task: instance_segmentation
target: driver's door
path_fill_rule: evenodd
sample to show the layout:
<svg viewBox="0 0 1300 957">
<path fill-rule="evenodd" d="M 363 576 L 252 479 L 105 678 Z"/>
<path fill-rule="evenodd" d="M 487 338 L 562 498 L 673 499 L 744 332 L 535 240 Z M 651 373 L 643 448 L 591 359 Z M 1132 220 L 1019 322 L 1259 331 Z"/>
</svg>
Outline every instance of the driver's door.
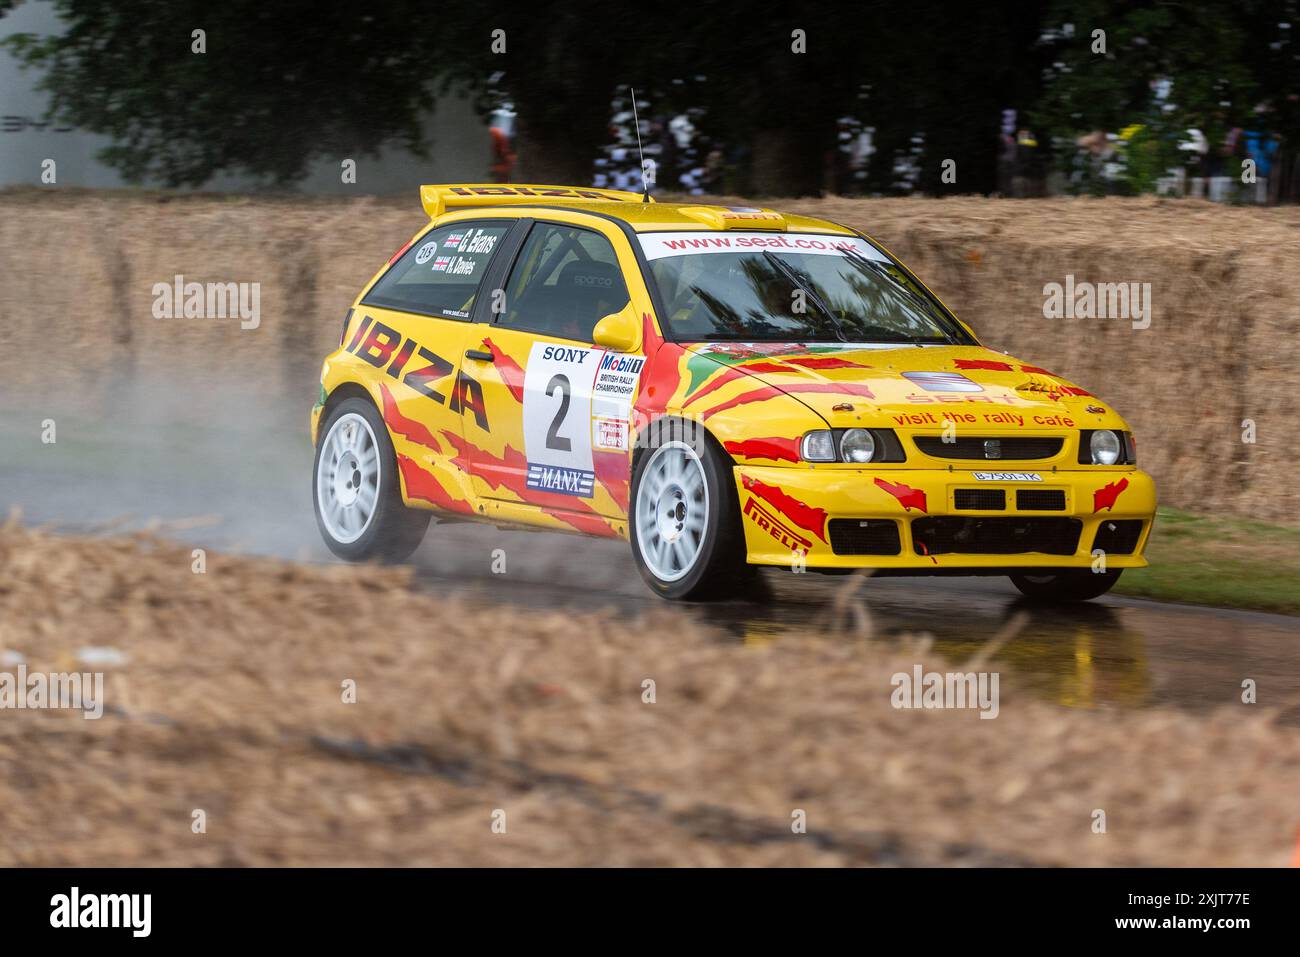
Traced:
<svg viewBox="0 0 1300 957">
<path fill-rule="evenodd" d="M 623 267 L 610 237 L 596 229 L 559 222 L 535 221 L 531 225 L 511 265 L 499 309 L 471 332 L 464 362 L 482 384 L 484 402 L 495 424 L 490 444 L 468 450 L 475 494 L 499 519 L 553 524 L 553 519 L 595 534 L 617 534 L 617 526 L 605 520 L 626 518 L 629 476 L 631 411 L 645 358 L 610 352 L 593 344 L 592 331 L 599 320 L 624 308 L 630 300 Z"/>
</svg>

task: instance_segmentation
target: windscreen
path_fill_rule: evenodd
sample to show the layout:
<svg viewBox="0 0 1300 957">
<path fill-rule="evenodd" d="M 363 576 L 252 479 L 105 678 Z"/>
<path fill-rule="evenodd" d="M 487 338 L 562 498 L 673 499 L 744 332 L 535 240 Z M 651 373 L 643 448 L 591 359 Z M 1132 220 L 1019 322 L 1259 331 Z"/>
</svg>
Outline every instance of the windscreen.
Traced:
<svg viewBox="0 0 1300 957">
<path fill-rule="evenodd" d="M 970 336 L 920 287 L 880 250 L 860 238 L 840 235 L 695 231 L 641 234 L 639 238 L 661 298 L 671 337 L 679 341 L 773 341 L 891 343 L 972 343 Z"/>
</svg>

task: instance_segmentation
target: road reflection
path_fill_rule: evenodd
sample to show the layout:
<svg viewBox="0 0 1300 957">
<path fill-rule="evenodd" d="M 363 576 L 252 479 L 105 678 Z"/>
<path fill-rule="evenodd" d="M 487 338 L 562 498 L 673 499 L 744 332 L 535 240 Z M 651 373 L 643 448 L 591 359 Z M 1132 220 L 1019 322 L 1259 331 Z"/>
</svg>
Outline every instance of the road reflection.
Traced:
<svg viewBox="0 0 1300 957">
<path fill-rule="evenodd" d="M 694 611 L 702 620 L 749 644 L 763 644 L 797 633 L 832 632 L 891 644 L 906 636 L 932 636 L 934 651 L 956 668 L 964 664 L 1018 619 L 1021 627 L 995 652 L 995 668 L 1014 674 L 1016 686 L 1063 706 L 1089 708 L 1102 705 L 1140 707 L 1147 703 L 1153 689 L 1143 634 L 1118 611 L 1104 604 L 1084 603 L 1068 607 L 1046 607 L 1015 599 L 962 602 L 960 593 L 952 596 L 936 589 L 918 604 L 914 588 L 904 596 L 885 579 L 867 584 L 843 608 L 834 607 L 836 588 L 852 589 L 845 579 L 832 580 L 835 584 L 800 583 L 799 588 L 772 586 L 772 603 L 697 605 Z"/>
<path fill-rule="evenodd" d="M 869 634 L 869 640 L 885 643 L 907 635 L 931 635 L 934 652 L 956 670 L 995 639 L 1018 614 L 1025 617 L 1018 633 L 992 654 L 993 667 L 1004 674 L 1004 689 L 1019 688 L 1063 706 L 1080 708 L 1169 706 L 1198 711 L 1222 707 L 1242 707 L 1243 680 L 1258 683 L 1261 704 L 1288 707 L 1300 700 L 1300 618 L 1190 607 L 1112 597 L 1056 608 L 1027 605 L 1005 578 L 871 578 L 859 583 L 852 602 L 842 600 L 853 578 L 774 570 L 766 572 L 753 602 L 679 605 L 680 610 L 718 629 L 719 639 L 755 643 L 778 641 L 799 632 Z M 434 592 L 451 589 L 487 605 L 506 604 L 580 612 L 615 607 L 631 622 L 666 605 L 642 584 L 625 543 L 586 541 L 575 551 L 571 538 L 467 526 L 439 526 L 416 558 L 417 582 Z M 508 575 L 491 572 L 496 550 L 509 555 Z"/>
</svg>

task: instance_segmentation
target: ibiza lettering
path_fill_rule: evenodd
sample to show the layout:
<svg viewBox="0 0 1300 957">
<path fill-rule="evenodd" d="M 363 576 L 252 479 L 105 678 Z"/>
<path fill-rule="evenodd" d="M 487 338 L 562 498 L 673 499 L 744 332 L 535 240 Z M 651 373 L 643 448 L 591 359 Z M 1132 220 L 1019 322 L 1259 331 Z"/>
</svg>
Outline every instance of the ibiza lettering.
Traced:
<svg viewBox="0 0 1300 957">
<path fill-rule="evenodd" d="M 453 363 L 388 326 L 365 315 L 345 350 L 373 366 L 384 370 L 387 375 L 440 404 L 447 404 L 450 411 L 457 414 L 472 414 L 478 427 L 485 431 L 490 431 L 481 385 L 462 370 L 456 374 L 449 397 L 434 387 L 456 372 Z"/>
</svg>

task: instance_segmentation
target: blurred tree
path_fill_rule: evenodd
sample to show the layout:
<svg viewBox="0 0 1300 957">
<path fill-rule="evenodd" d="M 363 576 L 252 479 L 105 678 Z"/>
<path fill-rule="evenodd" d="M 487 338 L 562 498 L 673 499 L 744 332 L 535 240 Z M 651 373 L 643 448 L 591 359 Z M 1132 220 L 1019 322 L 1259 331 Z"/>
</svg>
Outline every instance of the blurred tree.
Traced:
<svg viewBox="0 0 1300 957">
<path fill-rule="evenodd" d="M 293 181 L 315 157 L 372 154 L 388 142 L 427 154 L 422 122 L 437 93 L 458 86 L 472 93 L 485 113 L 505 95 L 519 111 L 517 134 L 526 174 L 535 179 L 580 183 L 590 178 L 592 152 L 607 128 L 609 84 L 640 44 L 624 30 L 614 42 L 608 5 L 585 0 L 540 4 L 505 13 L 478 4 L 449 0 L 436 6 L 403 0 L 367 6 L 303 0 L 229 0 L 221 5 L 192 0 L 54 0 L 68 30 L 52 37 L 15 36 L 6 45 L 26 63 L 46 70 L 42 85 L 52 94 L 52 110 L 62 120 L 114 139 L 102 157 L 132 181 L 155 178 L 169 185 L 199 185 L 218 172 L 244 171 L 281 185 Z M 206 53 L 192 53 L 192 30 L 205 30 Z"/>
<path fill-rule="evenodd" d="M 1220 147 L 1229 128 L 1241 122 L 1260 87 L 1247 53 L 1251 27 L 1278 0 L 1197 0 L 1173 4 L 1164 0 L 1057 0 L 1049 9 L 1045 22 L 1051 26 L 1043 41 L 1051 56 L 1041 97 L 1031 117 L 1041 130 L 1068 142 L 1092 130 L 1115 132 L 1140 124 L 1128 148 L 1132 161 L 1130 187 L 1136 190 L 1152 188 L 1155 176 L 1179 161 L 1178 144 L 1192 127 L 1202 131 L 1213 149 Z"/>
<path fill-rule="evenodd" d="M 537 181 L 587 182 L 592 157 L 607 133 L 610 84 L 624 82 L 644 88 L 688 76 L 701 96 L 716 140 L 745 146 L 751 189 L 767 195 L 812 194 L 822 190 L 835 145 L 836 118 L 853 108 L 862 82 L 876 81 L 883 113 L 901 130 L 928 129 L 937 153 L 926 169 L 927 184 L 938 184 L 938 160 L 950 156 L 959 162 L 959 190 L 988 189 L 1001 83 L 988 81 L 991 49 L 1001 65 L 1020 34 L 1035 29 L 1034 4 L 1004 36 L 987 8 L 962 17 L 958 28 L 932 33 L 941 5 L 904 24 L 894 3 L 793 8 L 773 0 L 748 7 L 740 17 L 732 3 L 698 0 L 682 15 L 660 14 L 618 23 L 605 2 L 569 0 L 504 10 L 450 0 L 435 7 L 399 0 L 369 7 L 305 0 L 234 0 L 218 5 L 189 0 L 54 0 L 68 30 L 58 35 L 13 37 L 7 45 L 27 63 L 41 68 L 58 119 L 112 138 L 104 158 L 132 181 L 152 179 L 171 185 L 199 185 L 219 172 L 245 172 L 278 184 L 290 183 L 316 158 L 372 153 L 387 142 L 425 151 L 421 119 L 438 91 L 459 85 L 473 93 L 483 111 L 507 97 L 518 111 L 517 141 L 522 174 Z M 205 30 L 206 53 L 192 53 L 192 30 Z"/>
<path fill-rule="evenodd" d="M 1255 116 L 1282 140 L 1271 174 L 1277 181 L 1272 191 L 1274 199 L 1291 202 L 1300 201 L 1300 0 L 1274 0 L 1270 3 L 1253 4 L 1245 11 L 1247 40 L 1246 59 L 1257 81 L 1260 111 Z"/>
<path fill-rule="evenodd" d="M 51 93 L 51 109 L 62 121 L 111 137 L 113 143 L 101 157 L 131 181 L 155 179 L 169 185 L 200 185 L 219 172 L 245 171 L 279 184 L 294 180 L 315 156 L 349 156 L 393 141 L 418 150 L 423 146 L 419 111 L 432 107 L 427 59 L 419 45 L 405 41 L 426 7 L 401 0 L 364 9 L 349 5 L 286 0 L 274 3 L 234 0 L 222 4 L 177 0 L 54 0 L 67 31 L 49 37 L 17 34 L 6 43 L 23 61 L 46 71 L 41 85 Z M 204 30 L 205 53 L 194 52 L 194 30 Z"/>
<path fill-rule="evenodd" d="M 896 152 L 906 147 L 917 133 L 925 137 L 919 188 L 930 194 L 993 192 L 997 187 L 997 160 L 1002 109 L 1026 110 L 1037 100 L 1043 56 L 1037 45 L 1044 4 L 1025 0 L 1003 0 L 975 5 L 957 5 L 925 1 L 908 6 L 907 31 L 879 23 L 872 28 L 886 41 L 871 51 L 873 89 L 870 101 L 871 122 L 881 131 L 871 181 L 878 188 L 887 190 L 893 179 L 891 165 Z M 945 158 L 955 161 L 956 181 L 947 185 L 940 179 Z M 891 5 L 887 14 L 896 22 L 899 8 Z"/>
<path fill-rule="evenodd" d="M 824 187 L 829 156 L 835 147 L 836 120 L 850 105 L 870 52 L 881 44 L 880 35 L 870 27 L 880 8 L 869 4 L 841 8 L 834 5 L 796 5 L 770 0 L 746 5 L 741 16 L 732 4 L 710 2 L 694 4 L 688 26 L 671 39 L 671 61 L 656 65 L 659 55 L 651 54 L 645 66 L 652 71 L 666 69 L 704 78 L 697 86 L 712 137 L 724 142 L 744 145 L 748 160 L 747 185 L 755 195 L 815 195 Z"/>
<path fill-rule="evenodd" d="M 443 88 L 457 85 L 474 92 L 484 113 L 503 98 L 511 101 L 517 114 L 515 135 L 521 175 L 533 182 L 586 184 L 591 181 L 593 157 L 610 130 L 610 87 L 621 80 L 636 85 L 636 59 L 644 48 L 657 43 L 656 32 L 633 23 L 623 26 L 613 23 L 609 4 L 586 0 L 565 0 L 494 9 L 485 4 L 450 0 L 437 6 L 435 15 L 426 17 L 429 74 L 440 76 Z"/>
<path fill-rule="evenodd" d="M 68 29 L 58 36 L 12 36 L 7 47 L 41 70 L 57 119 L 112 138 L 104 157 L 129 179 L 198 186 L 220 172 L 247 172 L 275 184 L 291 183 L 317 158 L 370 154 L 391 143 L 425 153 L 424 117 L 440 91 L 466 89 L 484 112 L 507 98 L 516 108 L 520 175 L 539 181 L 589 182 L 598 146 L 608 138 L 610 89 L 622 83 L 650 91 L 684 78 L 699 101 L 711 141 L 728 145 L 748 189 L 758 195 L 812 194 L 836 185 L 837 119 L 851 115 L 877 129 L 870 188 L 888 188 L 896 154 L 913 151 L 921 188 L 932 194 L 995 190 L 1000 110 L 1013 107 L 1028 115 L 1045 147 L 1049 133 L 1068 141 L 1087 131 L 1144 124 L 1152 152 L 1166 149 L 1179 127 L 1199 126 L 1214 143 L 1263 99 L 1293 144 L 1300 113 L 1295 40 L 1278 23 L 1293 15 L 1297 0 L 998 0 L 971 7 L 923 0 L 908 6 L 874 0 L 850 6 L 696 0 L 688 6 L 624 12 L 593 0 L 540 0 L 524 8 L 447 0 L 433 6 L 406 0 L 363 6 L 326 0 L 226 0 L 53 0 Z M 1174 83 L 1167 111 L 1151 85 L 1162 77 Z M 1091 52 L 1094 28 L 1106 30 L 1106 53 Z M 206 53 L 191 52 L 196 29 L 205 30 Z M 956 183 L 940 179 L 947 158 L 956 162 Z M 15 2 L 0 0 L 0 15 Z"/>
</svg>

